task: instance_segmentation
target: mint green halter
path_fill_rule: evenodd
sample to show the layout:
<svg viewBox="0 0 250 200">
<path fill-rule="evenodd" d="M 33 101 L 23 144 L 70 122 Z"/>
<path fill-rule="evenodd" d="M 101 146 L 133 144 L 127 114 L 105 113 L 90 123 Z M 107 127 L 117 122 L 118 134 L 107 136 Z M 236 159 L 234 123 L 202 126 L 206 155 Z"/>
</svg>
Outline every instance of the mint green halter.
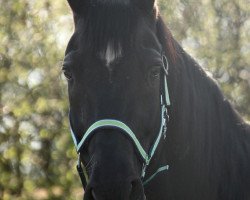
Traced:
<svg viewBox="0 0 250 200">
<path fill-rule="evenodd" d="M 168 117 L 167 110 L 167 106 L 170 106 L 170 101 L 167 82 L 167 77 L 168 65 L 167 58 L 163 55 L 162 57 L 164 66 L 163 87 L 164 87 L 163 91 L 161 95 L 161 123 L 159 131 L 157 135 L 154 143 L 150 149 L 149 153 L 146 152 L 137 138 L 134 132 L 124 123 L 120 121 L 113 119 L 104 119 L 97 121 L 90 126 L 84 134 L 82 138 L 78 144 L 74 132 L 70 126 L 71 133 L 78 155 L 78 163 L 77 168 L 83 185 L 86 186 L 89 180 L 85 167 L 81 164 L 80 155 L 80 151 L 85 145 L 88 138 L 93 135 L 95 130 L 99 129 L 108 128 L 117 128 L 121 130 L 125 134 L 130 137 L 139 153 L 139 154 L 143 161 L 143 166 L 141 176 L 142 181 L 143 179 L 143 184 L 145 185 L 153 179 L 157 174 L 161 172 L 169 169 L 168 165 L 160 167 L 155 173 L 145 180 L 144 181 L 147 166 L 149 165 L 151 160 L 154 155 L 157 148 L 160 142 L 161 138 L 166 139 L 167 123 Z"/>
</svg>

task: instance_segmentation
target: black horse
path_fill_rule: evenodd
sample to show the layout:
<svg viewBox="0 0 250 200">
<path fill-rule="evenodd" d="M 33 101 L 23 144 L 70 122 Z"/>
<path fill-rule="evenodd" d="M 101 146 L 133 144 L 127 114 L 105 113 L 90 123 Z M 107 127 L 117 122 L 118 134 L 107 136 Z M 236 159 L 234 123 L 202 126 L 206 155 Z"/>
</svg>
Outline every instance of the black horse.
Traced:
<svg viewBox="0 0 250 200">
<path fill-rule="evenodd" d="M 85 200 L 108 200 L 250 200 L 250 127 L 241 118 L 222 94 L 216 83 L 202 69 L 180 46 L 173 38 L 160 17 L 154 0 L 68 0 L 74 14 L 75 31 L 68 45 L 63 67 L 64 73 L 68 81 L 68 87 L 70 106 L 70 120 L 73 138 L 80 156 L 78 165 L 78 169 L 85 189 Z"/>
</svg>

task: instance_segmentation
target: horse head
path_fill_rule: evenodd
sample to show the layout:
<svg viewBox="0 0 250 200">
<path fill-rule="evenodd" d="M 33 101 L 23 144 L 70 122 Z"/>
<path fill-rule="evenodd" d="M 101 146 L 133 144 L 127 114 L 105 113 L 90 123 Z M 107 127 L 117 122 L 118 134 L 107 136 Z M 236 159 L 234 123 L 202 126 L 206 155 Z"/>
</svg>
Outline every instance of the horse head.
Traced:
<svg viewBox="0 0 250 200">
<path fill-rule="evenodd" d="M 157 9 L 153 0 L 146 1 L 92 0 L 85 1 L 79 0 L 67 0 L 74 13 L 75 30 L 69 42 L 65 55 L 63 70 L 68 82 L 68 89 L 70 105 L 70 119 L 72 134 L 80 156 L 79 163 L 80 171 L 85 174 L 83 182 L 85 186 L 85 199 L 103 199 L 114 200 L 145 199 L 143 184 L 147 165 L 157 165 L 156 158 L 160 155 L 156 149 L 161 149 L 161 143 L 166 126 L 167 107 L 169 103 L 168 93 L 166 83 L 166 68 L 168 63 L 157 35 Z"/>
</svg>

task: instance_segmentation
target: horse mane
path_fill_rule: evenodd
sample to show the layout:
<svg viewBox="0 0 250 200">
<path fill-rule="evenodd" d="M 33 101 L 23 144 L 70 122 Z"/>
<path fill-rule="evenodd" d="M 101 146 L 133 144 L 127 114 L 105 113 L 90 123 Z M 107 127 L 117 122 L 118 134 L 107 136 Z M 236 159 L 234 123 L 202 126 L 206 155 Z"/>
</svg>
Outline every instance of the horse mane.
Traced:
<svg viewBox="0 0 250 200">
<path fill-rule="evenodd" d="M 123 50 L 130 49 L 134 43 L 134 33 L 137 22 L 136 12 L 134 7 L 127 3 L 111 3 L 109 4 L 100 2 L 93 5 L 89 6 L 85 14 L 84 18 L 85 20 L 83 24 L 84 29 L 82 39 L 84 42 L 85 49 L 89 50 L 87 51 L 102 53 L 106 52 L 108 46 L 111 46 L 115 54 L 118 55 L 121 53 L 121 46 Z"/>
<path fill-rule="evenodd" d="M 174 38 L 173 37 L 170 31 L 165 24 L 162 18 L 158 13 L 156 17 L 157 17 L 156 26 L 156 31 L 157 37 L 162 46 L 169 61 L 173 64 L 175 63 L 178 57 L 177 49 Z"/>
<path fill-rule="evenodd" d="M 168 155 L 169 163 L 175 163 L 173 169 L 173 173 L 182 174 L 183 179 L 187 178 L 187 186 L 189 180 L 192 179 L 192 183 L 205 188 L 210 188 L 213 193 L 209 196 L 226 199 L 245 199 L 249 197 L 250 177 L 250 125 L 245 123 L 229 102 L 224 96 L 215 81 L 207 75 L 205 71 L 190 57 L 174 39 L 160 17 L 159 16 L 157 26 L 157 34 L 171 63 L 168 80 L 172 106 L 170 110 L 169 137 L 168 142 Z M 178 184 L 178 180 L 173 176 L 172 182 Z M 194 191 L 193 200 L 197 193 Z"/>
</svg>

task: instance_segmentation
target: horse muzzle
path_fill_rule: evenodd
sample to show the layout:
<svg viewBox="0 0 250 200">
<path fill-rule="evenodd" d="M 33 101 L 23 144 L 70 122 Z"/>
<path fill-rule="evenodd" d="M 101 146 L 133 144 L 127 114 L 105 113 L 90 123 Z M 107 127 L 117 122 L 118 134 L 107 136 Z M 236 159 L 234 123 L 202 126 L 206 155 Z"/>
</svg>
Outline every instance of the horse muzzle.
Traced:
<svg viewBox="0 0 250 200">
<path fill-rule="evenodd" d="M 136 156 L 134 147 L 132 142 L 125 135 L 120 133 L 120 130 L 112 129 L 103 129 L 105 130 L 100 130 L 90 139 L 88 147 L 89 157 L 92 157 L 91 162 L 88 164 L 92 167 L 88 170 L 89 176 L 89 180 L 86 188 L 84 200 L 144 200 L 144 193 L 143 184 L 141 180 L 140 173 L 141 164 L 140 159 Z"/>
<path fill-rule="evenodd" d="M 84 196 L 84 200 L 146 200 L 146 198 L 144 194 L 143 186 L 141 182 L 142 181 L 138 179 L 131 182 L 132 181 L 117 182 L 102 184 L 97 186 L 91 187 L 91 183 L 87 188 Z"/>
</svg>

